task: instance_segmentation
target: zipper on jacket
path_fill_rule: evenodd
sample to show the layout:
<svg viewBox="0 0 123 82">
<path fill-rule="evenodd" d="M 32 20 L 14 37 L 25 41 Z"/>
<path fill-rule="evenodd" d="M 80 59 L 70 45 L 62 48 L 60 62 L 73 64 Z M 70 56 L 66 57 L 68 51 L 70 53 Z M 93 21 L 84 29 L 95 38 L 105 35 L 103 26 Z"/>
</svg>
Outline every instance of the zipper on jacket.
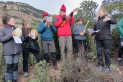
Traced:
<svg viewBox="0 0 123 82">
<path fill-rule="evenodd" d="M 15 42 L 14 43 L 14 54 L 16 54 Z M 13 26 L 12 29 L 13 32 L 15 30 Z M 13 36 L 13 35 L 12 34 L 12 36 Z"/>
</svg>

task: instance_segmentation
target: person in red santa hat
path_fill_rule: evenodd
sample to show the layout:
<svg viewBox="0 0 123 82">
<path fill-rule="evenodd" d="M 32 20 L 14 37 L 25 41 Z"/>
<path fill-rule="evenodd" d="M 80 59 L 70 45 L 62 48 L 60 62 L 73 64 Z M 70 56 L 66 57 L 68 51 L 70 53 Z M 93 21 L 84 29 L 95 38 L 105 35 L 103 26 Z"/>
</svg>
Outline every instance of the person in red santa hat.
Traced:
<svg viewBox="0 0 123 82">
<path fill-rule="evenodd" d="M 65 46 L 66 48 L 68 53 L 67 56 L 71 56 L 72 54 L 72 36 L 71 27 L 74 23 L 74 19 L 73 15 L 74 13 L 77 9 L 77 8 L 72 11 L 68 17 L 66 14 L 66 8 L 64 4 L 61 6 L 61 8 L 59 13 L 60 14 L 56 16 L 54 24 L 55 27 L 58 28 L 57 32 L 58 30 L 57 34 L 59 38 L 59 43 L 61 56 L 62 61 L 65 57 Z"/>
<path fill-rule="evenodd" d="M 47 24 L 47 21 L 46 21 L 49 14 L 47 12 L 43 12 L 42 14 L 43 18 L 43 20 L 38 26 L 38 33 L 40 34 L 42 43 L 42 47 L 44 52 L 44 61 L 45 59 L 48 64 L 49 62 L 49 54 L 50 52 L 52 62 L 53 64 L 53 68 L 56 70 L 58 70 L 56 56 L 56 47 L 55 46 L 53 33 L 56 32 L 56 29 L 53 24 Z"/>
</svg>

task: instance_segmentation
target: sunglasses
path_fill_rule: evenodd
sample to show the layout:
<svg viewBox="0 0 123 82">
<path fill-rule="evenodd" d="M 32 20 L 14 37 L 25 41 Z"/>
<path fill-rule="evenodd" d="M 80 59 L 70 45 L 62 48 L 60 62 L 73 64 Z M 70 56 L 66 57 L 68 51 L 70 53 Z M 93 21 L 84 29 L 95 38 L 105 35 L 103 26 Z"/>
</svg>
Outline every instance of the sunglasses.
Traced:
<svg viewBox="0 0 123 82">
<path fill-rule="evenodd" d="M 77 20 L 80 21 L 84 21 L 82 20 Z"/>
</svg>

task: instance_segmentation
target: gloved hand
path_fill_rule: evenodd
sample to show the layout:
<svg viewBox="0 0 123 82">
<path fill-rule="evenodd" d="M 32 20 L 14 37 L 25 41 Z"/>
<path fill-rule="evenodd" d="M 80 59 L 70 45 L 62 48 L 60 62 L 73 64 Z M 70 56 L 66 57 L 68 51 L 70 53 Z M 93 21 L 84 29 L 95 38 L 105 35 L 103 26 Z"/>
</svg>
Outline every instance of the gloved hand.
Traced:
<svg viewBox="0 0 123 82">
<path fill-rule="evenodd" d="M 46 21 L 47 20 L 43 20 L 44 24 Z"/>
<path fill-rule="evenodd" d="M 74 12 L 72 12 L 71 11 L 70 16 L 73 16 Z"/>
<path fill-rule="evenodd" d="M 62 20 L 65 21 L 66 19 L 66 17 L 63 17 Z"/>
</svg>

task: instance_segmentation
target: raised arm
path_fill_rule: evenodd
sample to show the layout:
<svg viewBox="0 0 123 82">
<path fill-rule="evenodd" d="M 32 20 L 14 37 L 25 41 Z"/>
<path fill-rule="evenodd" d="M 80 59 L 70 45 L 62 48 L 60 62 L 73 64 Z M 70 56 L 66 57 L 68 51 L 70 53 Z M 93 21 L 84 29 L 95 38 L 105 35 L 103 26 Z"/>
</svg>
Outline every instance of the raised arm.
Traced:
<svg viewBox="0 0 123 82">
<path fill-rule="evenodd" d="M 58 31 L 57 30 L 56 27 L 55 28 L 53 24 L 51 25 L 50 26 L 51 30 L 54 32 Z"/>
<path fill-rule="evenodd" d="M 38 33 L 41 34 L 42 34 L 45 29 L 45 23 L 43 22 L 39 24 L 38 27 Z"/>
<path fill-rule="evenodd" d="M 61 19 L 55 18 L 54 26 L 57 27 L 58 27 L 62 24 L 63 20 Z"/>
<path fill-rule="evenodd" d="M 106 21 L 111 24 L 116 24 L 118 22 L 114 19 L 112 18 L 111 17 L 109 21 Z"/>
</svg>

